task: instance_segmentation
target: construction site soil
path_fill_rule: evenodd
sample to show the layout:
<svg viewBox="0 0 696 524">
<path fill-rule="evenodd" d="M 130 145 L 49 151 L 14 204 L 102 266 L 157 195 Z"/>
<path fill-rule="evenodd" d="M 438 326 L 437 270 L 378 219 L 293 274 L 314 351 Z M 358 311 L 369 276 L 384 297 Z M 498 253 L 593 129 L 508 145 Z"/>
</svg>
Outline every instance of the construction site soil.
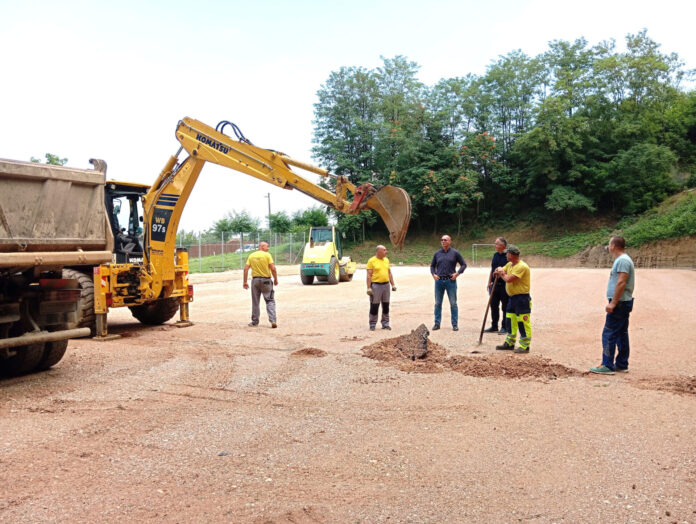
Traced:
<svg viewBox="0 0 696 524">
<path fill-rule="evenodd" d="M 110 331 L 122 338 L 105 342 L 88 339 L 72 340 L 66 358 L 47 372 L 0 381 L 0 522 L 249 522 L 253 523 L 364 522 L 696 522 L 696 357 L 691 335 L 696 329 L 696 270 L 638 269 L 630 332 L 632 348 L 629 373 L 606 376 L 589 375 L 588 368 L 600 363 L 607 269 L 532 268 L 532 352 L 520 355 L 494 350 L 504 337 L 489 333 L 477 344 L 486 302 L 486 269 L 469 268 L 459 280 L 459 332 L 451 330 L 446 300 L 441 330 L 429 333 L 425 356 L 416 328 L 432 326 L 433 284 L 426 267 L 393 267 L 398 290 L 392 294 L 391 330 L 368 331 L 364 269 L 349 284 L 301 286 L 296 267 L 283 267 L 276 293 L 279 327 L 272 330 L 263 313 L 260 327 L 249 327 L 250 296 L 242 289 L 240 271 L 193 276 L 196 296 L 190 310 L 194 326 L 178 330 L 172 323 L 154 328 L 138 324 L 125 309 L 110 314 Z"/>
</svg>

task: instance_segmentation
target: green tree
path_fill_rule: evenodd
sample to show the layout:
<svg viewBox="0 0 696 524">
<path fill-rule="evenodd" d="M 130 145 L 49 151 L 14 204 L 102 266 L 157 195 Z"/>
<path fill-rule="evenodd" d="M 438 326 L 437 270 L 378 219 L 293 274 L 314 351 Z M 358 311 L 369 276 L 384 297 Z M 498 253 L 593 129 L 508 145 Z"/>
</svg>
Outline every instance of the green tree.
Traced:
<svg viewBox="0 0 696 524">
<path fill-rule="evenodd" d="M 509 53 L 488 67 L 486 74 L 481 80 L 481 104 L 487 106 L 488 122 L 483 122 L 480 131 L 487 131 L 498 137 L 501 143 L 501 153 L 506 156 L 518 134 L 528 131 L 534 124 L 534 110 L 543 93 L 542 87 L 546 77 L 542 59 L 530 57 L 518 50 Z"/>
<path fill-rule="evenodd" d="M 277 213 L 272 213 L 269 218 L 270 218 L 270 230 L 276 232 L 281 233 L 285 233 L 290 231 L 293 225 L 292 220 L 286 212 L 282 211 Z"/>
<path fill-rule="evenodd" d="M 292 227 L 293 231 L 305 231 L 311 227 L 328 226 L 328 217 L 324 208 L 320 207 L 314 207 L 301 211 L 297 211 L 293 214 L 292 221 Z"/>
<path fill-rule="evenodd" d="M 229 212 L 221 219 L 215 222 L 213 226 L 209 231 L 219 237 L 224 232 L 226 236 L 232 233 L 244 233 L 255 232 L 259 230 L 260 222 L 258 218 L 253 217 L 245 210 L 239 212 L 233 211 Z"/>
<path fill-rule="evenodd" d="M 198 244 L 199 237 L 199 233 L 192 231 L 187 231 L 182 229 L 177 232 L 176 239 L 176 245 L 179 247 L 188 247 L 193 245 Z"/>
<path fill-rule="evenodd" d="M 67 163 L 68 159 L 66 158 L 61 158 L 57 155 L 52 154 L 47 152 L 45 155 L 46 164 L 50 165 L 54 165 L 63 166 Z M 41 163 L 41 159 L 34 157 L 30 157 L 30 161 L 34 163 Z"/>
<path fill-rule="evenodd" d="M 366 212 L 362 212 L 356 215 L 348 215 L 341 213 L 338 214 L 336 225 L 343 234 L 354 243 L 364 242 L 368 236 L 368 232 L 376 223 L 378 219 L 377 215 L 371 210 Z"/>
<path fill-rule="evenodd" d="M 598 52 L 593 48 L 588 48 L 588 43 L 583 37 L 572 42 L 556 40 L 549 43 L 549 49 L 539 57 L 546 69 L 544 80 L 545 89 L 544 100 L 547 95 L 554 98 L 563 105 L 568 117 L 572 117 L 575 112 L 584 105 L 586 98 L 592 93 L 593 83 L 593 65 Z M 545 90 L 548 85 L 548 94 Z"/>
<path fill-rule="evenodd" d="M 696 175 L 696 90 L 688 93 L 680 93 L 675 97 L 674 102 L 665 112 L 665 120 L 664 143 L 678 155 L 679 162 L 684 168 L 689 169 Z"/>
<path fill-rule="evenodd" d="M 469 74 L 464 77 L 460 77 L 440 80 L 429 92 L 428 100 L 435 117 L 443 125 L 443 133 L 449 141 L 451 146 L 462 140 L 474 129 L 477 112 L 478 78 L 474 74 Z"/>
<path fill-rule="evenodd" d="M 592 211 L 596 210 L 590 199 L 578 193 L 573 189 L 567 186 L 558 185 L 554 187 L 548 196 L 545 203 L 545 207 L 552 211 L 564 213 L 568 211 L 583 210 Z"/>
<path fill-rule="evenodd" d="M 675 154 L 666 146 L 644 143 L 640 143 L 625 151 L 618 154 L 608 167 L 609 174 L 606 186 L 607 193 L 616 207 L 625 214 L 633 214 L 642 212 L 659 203 L 677 189 L 671 174 L 677 159 Z"/>
<path fill-rule="evenodd" d="M 613 39 L 590 47 L 585 39 L 552 41 L 546 51 L 533 58 L 517 50 L 497 58 L 481 76 L 469 74 L 441 80 L 429 88 L 418 79 L 419 65 L 401 56 L 382 58 L 382 65 L 376 69 L 344 68 L 332 74 L 318 94 L 319 101 L 315 106 L 315 155 L 337 173 L 349 176 L 353 183 L 393 184 L 404 188 L 412 198 L 414 223 L 422 229 L 457 223 L 459 229 L 465 221 L 529 210 L 553 217 L 559 213 L 638 212 L 677 189 L 678 184 L 696 184 L 696 92 L 686 92 L 680 85 L 694 76 L 674 53 L 665 53 L 644 31 L 626 36 L 626 51 L 619 52 Z M 380 222 L 368 225 L 365 219 L 335 215 L 356 238 L 383 227 Z"/>
<path fill-rule="evenodd" d="M 329 78 L 317 93 L 318 101 L 314 107 L 314 136 L 313 157 L 335 174 L 348 176 L 351 181 L 358 184 L 368 180 L 375 169 L 374 152 L 377 131 L 380 121 L 377 104 L 378 94 L 375 73 L 361 68 L 343 68 L 330 74 Z"/>
</svg>

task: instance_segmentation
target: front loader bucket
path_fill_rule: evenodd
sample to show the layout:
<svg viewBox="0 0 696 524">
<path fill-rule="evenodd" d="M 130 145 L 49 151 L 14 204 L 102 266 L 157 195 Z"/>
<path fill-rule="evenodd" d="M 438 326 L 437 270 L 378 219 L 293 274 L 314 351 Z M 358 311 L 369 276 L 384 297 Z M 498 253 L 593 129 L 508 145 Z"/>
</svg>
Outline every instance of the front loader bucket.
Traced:
<svg viewBox="0 0 696 524">
<path fill-rule="evenodd" d="M 365 207 L 374 210 L 380 215 L 388 229 L 390 234 L 390 240 L 395 247 L 403 247 L 411 216 L 411 201 L 407 192 L 403 189 L 398 187 L 388 185 L 379 189 L 366 200 Z"/>
</svg>

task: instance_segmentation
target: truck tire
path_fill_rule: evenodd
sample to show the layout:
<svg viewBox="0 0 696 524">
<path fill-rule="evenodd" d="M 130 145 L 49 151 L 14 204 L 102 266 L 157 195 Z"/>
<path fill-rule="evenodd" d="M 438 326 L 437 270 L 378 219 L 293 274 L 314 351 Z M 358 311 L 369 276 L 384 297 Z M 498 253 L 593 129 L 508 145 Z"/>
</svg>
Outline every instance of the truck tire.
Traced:
<svg viewBox="0 0 696 524">
<path fill-rule="evenodd" d="M 154 325 L 158 325 L 168 321 L 175 315 L 179 308 L 179 297 L 172 297 L 161 299 L 142 305 L 129 307 L 133 316 L 143 324 Z"/>
<path fill-rule="evenodd" d="M 23 375 L 32 372 L 43 358 L 44 352 L 44 344 L 40 343 L 38 344 L 32 344 L 15 348 L 16 354 L 8 359 L 0 360 L 0 374 L 11 377 Z"/>
<path fill-rule="evenodd" d="M 94 305 L 94 282 L 92 276 L 86 274 L 80 271 L 71 269 L 63 269 L 63 278 L 77 280 L 81 293 L 76 312 L 76 322 L 68 325 L 67 329 L 86 327 L 90 328 L 93 337 L 96 332 Z"/>
<path fill-rule="evenodd" d="M 313 284 L 314 279 L 314 275 L 304 275 L 302 274 L 300 275 L 302 283 L 305 285 L 309 285 Z"/>
<path fill-rule="evenodd" d="M 330 264 L 329 273 L 327 279 L 328 284 L 333 285 L 338 284 L 340 276 L 340 271 L 337 259 L 332 256 Z"/>
<path fill-rule="evenodd" d="M 46 342 L 42 358 L 35 368 L 35 371 L 43 371 L 48 369 L 59 362 L 63 358 L 68 346 L 68 340 L 62 340 L 58 341 Z"/>
</svg>

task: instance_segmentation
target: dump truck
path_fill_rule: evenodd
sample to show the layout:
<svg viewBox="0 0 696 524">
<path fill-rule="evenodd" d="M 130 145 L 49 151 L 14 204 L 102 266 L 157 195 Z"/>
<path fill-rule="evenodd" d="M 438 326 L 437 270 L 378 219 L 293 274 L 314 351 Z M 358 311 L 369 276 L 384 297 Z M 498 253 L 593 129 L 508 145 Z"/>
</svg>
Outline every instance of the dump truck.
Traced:
<svg viewBox="0 0 696 524">
<path fill-rule="evenodd" d="M 325 282 L 333 285 L 342 282 L 351 281 L 358 265 L 348 256 L 343 256 L 340 230 L 333 226 L 310 227 L 309 240 L 305 246 L 300 271 L 301 282 L 305 285 L 311 285 L 316 277 L 316 281 Z"/>
<path fill-rule="evenodd" d="M 93 307 L 93 303 L 84 304 L 76 274 L 112 260 L 113 237 L 105 211 L 104 191 L 106 163 L 100 160 L 90 160 L 95 169 L 76 169 L 66 167 L 0 159 L 0 375 L 14 376 L 47 369 L 61 360 L 67 349 L 68 339 L 90 335 L 90 329 L 76 327 L 78 307 Z"/>
</svg>

